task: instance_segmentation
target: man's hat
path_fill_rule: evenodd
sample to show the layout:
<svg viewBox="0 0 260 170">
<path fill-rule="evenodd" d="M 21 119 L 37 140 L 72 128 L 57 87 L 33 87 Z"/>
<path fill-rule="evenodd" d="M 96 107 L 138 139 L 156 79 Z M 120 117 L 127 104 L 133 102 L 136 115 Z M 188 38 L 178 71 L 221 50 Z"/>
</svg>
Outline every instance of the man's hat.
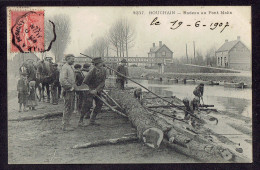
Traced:
<svg viewBox="0 0 260 170">
<path fill-rule="evenodd" d="M 93 64 L 103 63 L 104 62 L 101 57 L 95 57 L 97 58 L 93 58 L 92 61 Z"/>
<path fill-rule="evenodd" d="M 204 86 L 204 83 L 200 83 L 200 86 Z"/>
<path fill-rule="evenodd" d="M 126 59 L 122 59 L 124 60 L 121 60 L 121 63 L 127 63 Z"/>
<path fill-rule="evenodd" d="M 69 54 L 65 56 L 65 60 L 67 61 L 70 57 L 74 57 L 74 58 L 76 57 L 72 54 Z"/>
<path fill-rule="evenodd" d="M 86 69 L 90 67 L 91 65 L 87 63 L 86 62 L 83 66 L 83 68 L 87 68 Z"/>
<path fill-rule="evenodd" d="M 74 67 L 76 69 L 83 67 L 79 64 L 75 64 Z"/>
</svg>

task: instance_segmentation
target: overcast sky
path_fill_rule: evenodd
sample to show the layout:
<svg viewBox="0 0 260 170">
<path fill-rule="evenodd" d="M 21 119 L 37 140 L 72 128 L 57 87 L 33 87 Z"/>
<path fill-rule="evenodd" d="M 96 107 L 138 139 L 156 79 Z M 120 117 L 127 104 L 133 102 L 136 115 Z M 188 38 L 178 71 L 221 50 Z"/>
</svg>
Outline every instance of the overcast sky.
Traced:
<svg viewBox="0 0 260 170">
<path fill-rule="evenodd" d="M 129 56 L 133 57 L 137 56 L 146 58 L 150 48 L 155 41 L 157 46 L 160 40 L 174 52 L 174 57 L 178 58 L 186 55 L 185 45 L 187 42 L 188 48 L 188 55 L 193 57 L 193 41 L 195 41 L 196 49 L 205 54 L 207 50 L 214 46 L 218 48 L 224 43 L 225 39 L 232 40 L 236 40 L 238 35 L 241 37 L 241 41 L 245 43 L 251 51 L 251 7 L 177 7 L 171 6 L 173 7 L 39 7 L 38 9 L 45 9 L 45 19 L 52 15 L 57 15 L 64 14 L 70 17 L 72 25 L 71 40 L 64 54 L 72 53 L 76 56 L 80 56 L 79 52 L 85 52 L 83 51 L 92 45 L 95 38 L 106 35 L 113 23 L 121 17 L 127 18 L 134 28 L 136 33 L 134 46 L 129 51 Z M 175 30 L 170 29 L 172 24 L 169 23 L 177 20 L 183 22 L 181 26 Z M 210 30 L 210 23 L 223 22 L 223 27 L 218 27 L 214 30 Z M 167 11 L 173 14 L 149 14 L 149 11 Z M 156 16 L 161 24 L 159 25 L 149 25 Z M 135 11 L 143 11 L 143 15 L 136 15 L 132 13 Z M 190 12 L 199 12 L 200 14 L 184 14 L 183 11 Z M 220 32 L 227 22 L 229 22 L 229 27 L 228 25 L 221 34 Z M 220 11 L 228 11 L 233 14 L 221 14 Z M 201 21 L 199 27 L 194 26 L 196 21 Z M 218 14 L 209 14 L 209 12 L 218 12 Z M 207 13 L 205 14 L 201 14 L 202 11 Z M 13 55 L 8 54 L 8 58 Z M 8 43 L 8 52 L 10 47 Z M 204 27 L 201 25 L 207 25 Z M 192 26 L 187 26 L 189 24 Z"/>
</svg>

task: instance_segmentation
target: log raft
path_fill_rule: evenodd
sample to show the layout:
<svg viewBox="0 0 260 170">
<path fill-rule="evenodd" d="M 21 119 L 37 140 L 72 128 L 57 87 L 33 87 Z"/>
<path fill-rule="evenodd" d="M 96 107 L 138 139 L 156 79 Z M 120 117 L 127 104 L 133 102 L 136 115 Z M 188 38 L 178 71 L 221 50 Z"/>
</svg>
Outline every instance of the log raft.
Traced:
<svg viewBox="0 0 260 170">
<path fill-rule="evenodd" d="M 165 145 L 179 152 L 189 156 L 200 160 L 204 162 L 246 162 L 250 162 L 249 158 L 244 157 L 242 153 L 235 151 L 241 149 L 236 147 L 233 143 L 228 142 L 221 144 L 222 141 L 225 142 L 218 134 L 211 133 L 211 137 L 207 138 L 209 135 L 206 128 L 202 127 L 202 130 L 195 129 L 190 125 L 181 121 L 175 120 L 165 116 L 159 114 L 155 114 L 151 112 L 146 108 L 142 105 L 141 105 L 139 101 L 134 98 L 133 92 L 126 90 L 111 90 L 109 93 L 125 111 L 128 117 L 132 124 L 137 130 L 137 137 L 142 140 L 146 144 L 154 148 L 159 147 L 161 142 Z"/>
</svg>

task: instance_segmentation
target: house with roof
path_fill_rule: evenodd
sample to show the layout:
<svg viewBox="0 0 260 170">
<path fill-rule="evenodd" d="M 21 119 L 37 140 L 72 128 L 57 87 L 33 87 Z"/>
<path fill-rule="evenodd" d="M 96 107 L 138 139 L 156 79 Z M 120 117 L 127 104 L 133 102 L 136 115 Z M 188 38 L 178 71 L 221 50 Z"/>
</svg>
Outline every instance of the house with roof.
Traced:
<svg viewBox="0 0 260 170">
<path fill-rule="evenodd" d="M 225 42 L 215 53 L 215 55 L 217 59 L 216 63 L 218 67 L 229 68 L 240 70 L 250 70 L 251 68 L 251 53 L 250 51 L 243 42 L 240 41 L 240 35 L 239 37 L 238 35 L 237 40 L 231 41 L 225 40 Z"/>
<path fill-rule="evenodd" d="M 148 57 L 159 57 L 164 58 L 164 64 L 171 63 L 173 62 L 173 51 L 168 48 L 165 44 L 162 44 L 162 41 L 159 41 L 159 45 L 157 47 L 154 42 L 152 47 L 151 47 L 149 52 L 148 53 Z"/>
</svg>

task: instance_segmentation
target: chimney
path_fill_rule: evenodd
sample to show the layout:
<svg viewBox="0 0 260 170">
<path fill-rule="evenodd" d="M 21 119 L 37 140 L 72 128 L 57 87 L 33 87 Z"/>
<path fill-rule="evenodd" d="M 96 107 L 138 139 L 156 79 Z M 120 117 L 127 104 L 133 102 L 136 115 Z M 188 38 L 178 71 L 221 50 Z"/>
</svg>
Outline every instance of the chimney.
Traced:
<svg viewBox="0 0 260 170">
<path fill-rule="evenodd" d="M 159 47 L 163 46 L 162 45 L 162 41 L 159 41 Z"/>
<path fill-rule="evenodd" d="M 155 47 L 155 43 L 153 43 L 153 47 Z"/>
<path fill-rule="evenodd" d="M 229 41 L 227 40 L 226 38 L 225 43 Z"/>
<path fill-rule="evenodd" d="M 240 36 L 237 36 L 237 40 L 240 41 Z"/>
</svg>

